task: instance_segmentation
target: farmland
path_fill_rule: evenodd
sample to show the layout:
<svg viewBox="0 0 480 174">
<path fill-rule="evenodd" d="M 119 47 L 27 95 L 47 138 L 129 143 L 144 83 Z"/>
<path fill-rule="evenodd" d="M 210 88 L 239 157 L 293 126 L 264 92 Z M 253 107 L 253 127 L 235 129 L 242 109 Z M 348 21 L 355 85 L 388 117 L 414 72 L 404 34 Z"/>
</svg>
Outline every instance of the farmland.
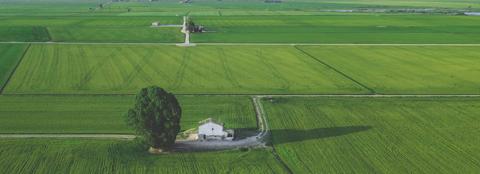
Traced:
<svg viewBox="0 0 480 174">
<path fill-rule="evenodd" d="M 129 108 L 133 106 L 134 96 L 48 96 L 37 95 L 33 96 L 24 95 L 20 96 L 12 96 L 0 96 L 0 133 L 128 133 L 132 133 L 132 130 L 127 128 L 124 116 Z M 183 130 L 195 128 L 200 121 L 210 117 L 223 121 L 230 128 L 240 128 L 257 129 L 256 120 L 249 97 L 195 96 L 180 96 L 179 99 L 183 109 L 183 116 L 181 124 Z"/>
<path fill-rule="evenodd" d="M 458 46 L 309 46 L 300 48 L 321 61 L 341 71 L 367 86 L 371 88 L 378 93 L 389 94 L 480 94 L 480 89 L 478 84 L 480 84 L 480 63 L 480 47 Z"/>
<path fill-rule="evenodd" d="M 250 150 L 245 152 L 239 151 L 213 152 L 191 153 L 177 153 L 159 156 L 153 156 L 140 149 L 130 142 L 107 140 L 53 140 L 32 139 L 28 140 L 0 140 L 0 153 L 2 157 L 0 160 L 0 170 L 6 173 L 120 173 L 228 173 L 234 171 L 234 173 L 285 173 L 283 169 L 275 160 L 272 154 L 267 150 Z"/>
<path fill-rule="evenodd" d="M 32 46 L 6 88 L 4 93 L 13 94 L 133 94 L 141 88 L 150 85 L 158 85 L 177 93 L 288 93 L 367 93 L 358 85 L 291 47 L 223 46 L 200 46 L 189 48 L 184 48 L 173 46 L 117 45 L 76 45 L 36 44 Z M 244 70 L 250 68 L 248 72 Z"/>
<path fill-rule="evenodd" d="M 200 43 L 222 42 L 241 43 L 352 43 L 470 43 L 480 43 L 480 18 L 469 16 L 453 16 L 406 14 L 341 14 L 323 13 L 316 15 L 298 15 L 294 16 L 284 15 L 258 15 L 253 18 L 249 15 L 206 16 L 202 15 L 192 17 L 197 23 L 205 26 L 209 32 L 192 35 L 192 41 Z M 147 15 L 134 16 L 82 16 L 66 17 L 50 16 L 46 17 L 28 16 L 19 16 L 4 18 L 0 18 L 0 41 L 44 41 L 67 42 L 121 42 L 176 43 L 181 42 L 183 38 L 178 28 L 150 28 L 151 22 L 158 21 L 163 24 L 181 24 L 181 18 L 174 15 L 164 16 L 151 16 Z"/>
<path fill-rule="evenodd" d="M 177 0 L 162 0 L 154 2 L 103 0 L 0 0 L 0 172 L 5 173 L 282 173 L 477 173 L 480 169 L 480 68 L 480 18 L 463 12 L 480 12 L 479 0 L 421 0 L 415 1 L 391 0 L 284 0 L 280 3 L 268 3 L 262 0 L 194 0 L 189 3 L 181 3 Z M 189 131 L 200 126 L 198 122 L 210 117 L 224 123 L 227 129 L 236 129 L 234 142 L 203 142 L 177 141 L 174 149 L 180 151 L 151 155 L 139 141 L 121 138 L 133 136 L 134 131 L 126 126 L 125 113 L 133 106 L 138 90 L 152 85 L 162 87 L 176 96 L 182 108 L 181 131 Z M 162 26 L 166 24 L 181 24 L 184 16 L 189 16 L 195 24 L 205 26 L 206 32 L 192 34 L 190 47 L 176 46 L 185 40 L 178 26 Z M 152 28 L 152 22 L 158 22 L 161 26 Z"/>
<path fill-rule="evenodd" d="M 275 43 L 373 43 L 377 44 L 382 43 L 480 43 L 480 32 L 478 28 L 480 25 L 480 18 L 468 16 L 413 15 L 398 14 L 394 15 L 389 15 L 383 14 L 379 15 L 367 14 L 356 15 L 340 14 L 324 14 L 326 15 L 302 16 L 256 16 L 252 18 L 248 16 L 214 17 L 193 17 L 197 22 L 216 32 L 205 33 L 193 35 L 193 41 L 198 42 L 220 42 Z M 446 27 L 444 23 L 450 23 Z"/>
<path fill-rule="evenodd" d="M 21 57 L 25 51 L 25 45 L 16 45 L 4 44 L 0 44 L 0 93 L 2 92 L 1 90 L 3 89 L 4 85 L 6 85 L 7 80 L 13 72 L 13 71 L 20 60 Z"/>
<path fill-rule="evenodd" d="M 272 132 L 273 145 L 280 156 L 295 173 L 474 173 L 480 169 L 480 155 L 475 152 L 479 151 L 480 136 L 479 132 L 480 118 L 478 114 L 480 107 L 479 98 L 332 98 L 323 97 L 319 98 L 277 98 L 272 102 L 264 101 Z"/>
</svg>

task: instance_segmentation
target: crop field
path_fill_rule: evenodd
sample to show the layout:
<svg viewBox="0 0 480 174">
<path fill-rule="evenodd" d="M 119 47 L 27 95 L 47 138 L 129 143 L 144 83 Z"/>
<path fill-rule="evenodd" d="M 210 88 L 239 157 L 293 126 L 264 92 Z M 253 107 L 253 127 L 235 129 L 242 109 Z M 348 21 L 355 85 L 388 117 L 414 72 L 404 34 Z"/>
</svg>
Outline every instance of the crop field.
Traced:
<svg viewBox="0 0 480 174">
<path fill-rule="evenodd" d="M 473 16 L 456 16 L 401 14 L 337 14 L 328 13 L 316 15 L 292 15 L 260 16 L 250 17 L 256 14 L 244 15 L 233 15 L 221 16 L 210 14 L 195 16 L 193 11 L 192 18 L 197 23 L 206 27 L 209 32 L 192 35 L 192 41 L 200 43 L 211 42 L 221 43 L 226 42 L 240 43 L 244 42 L 253 43 L 465 43 L 480 43 L 480 18 Z M 181 24 L 181 17 L 173 14 L 168 16 L 148 16 L 150 12 L 142 12 L 141 14 L 130 16 L 96 16 L 52 17 L 19 16 L 4 18 L 0 18 L 0 41 L 45 41 L 68 42 L 119 42 L 178 43 L 184 40 L 179 28 L 160 27 L 156 28 L 149 27 L 155 20 L 163 24 Z"/>
<path fill-rule="evenodd" d="M 201 174 L 222 173 L 257 173 L 261 174 L 266 173 L 285 173 L 281 165 L 278 164 L 272 154 L 267 150 L 230 151 L 216 152 L 186 153 L 176 153 L 157 156 L 153 156 L 138 148 L 130 142 L 107 140 L 47 140 L 43 139 L 13 140 L 4 139 L 0 141 L 0 170 L 6 173 L 76 173 L 80 174 L 87 173 L 165 173 L 173 174 L 178 173 L 197 173 Z"/>
<path fill-rule="evenodd" d="M 220 1 L 214 0 L 197 0 L 195 3 L 185 4 L 178 3 L 178 0 L 161 0 L 161 3 L 156 2 L 148 3 L 143 2 L 138 3 L 137 0 L 130 0 L 130 2 L 122 2 L 108 3 L 108 1 L 98 0 L 38 0 L 34 1 L 28 0 L 1 0 L 0 15 L 7 16 L 103 16 L 170 16 L 190 14 L 191 15 L 294 15 L 298 14 L 305 15 L 316 15 L 323 10 L 333 10 L 344 9 L 346 10 L 357 9 L 432 9 L 436 8 L 443 9 L 462 9 L 479 10 L 480 6 L 477 1 L 473 0 L 452 1 L 450 0 L 423 0 L 413 1 L 391 0 L 338 0 L 334 1 L 330 0 L 295 0 L 283 1 L 283 3 L 264 3 L 263 1 L 225 0 Z M 104 4 L 104 8 L 98 8 L 100 3 Z"/>
<path fill-rule="evenodd" d="M 150 27 L 151 23 L 155 21 L 159 21 L 165 24 L 181 24 L 181 18 L 179 17 L 114 17 L 63 17 L 27 17 L 21 16 L 19 17 L 12 17 L 1 19 L 0 30 L 0 41 L 31 41 L 82 42 L 172 42 L 182 42 L 183 36 L 180 32 L 180 28 L 163 27 L 155 28 Z"/>
<path fill-rule="evenodd" d="M 272 133 L 272 140 L 276 151 L 294 173 L 475 173 L 480 170 L 480 145 L 480 134 L 479 130 L 480 120 L 480 98 L 334 98 L 322 97 L 320 98 L 277 98 L 272 102 L 265 100 L 265 107 Z"/>
<path fill-rule="evenodd" d="M 348 75 L 379 93 L 390 94 L 480 94 L 480 68 L 480 47 L 474 46 L 305 46 L 300 48 L 318 59 Z"/>
<path fill-rule="evenodd" d="M 82 96 L 47 96 L 40 95 L 30 96 L 26 95 L 16 96 L 6 95 L 8 96 L 0 96 L 0 133 L 133 133 L 125 124 L 125 115 L 129 108 L 133 106 L 134 96 L 92 96 L 88 95 Z M 181 124 L 183 130 L 194 128 L 198 125 L 198 122 L 209 117 L 223 121 L 230 128 L 255 129 L 257 126 L 253 108 L 249 98 L 240 96 L 236 97 L 210 96 L 179 96 L 179 101 L 183 109 Z"/>
<path fill-rule="evenodd" d="M 308 173 L 478 173 L 480 166 L 480 17 L 464 12 L 480 12 L 480 0 L 284 0 L 274 3 L 258 0 L 193 0 L 187 4 L 175 0 L 160 0 L 156 3 L 145 0 L 57 0 L 0 0 L 0 173 L 200 173 L 276 173 L 302 174 Z M 212 118 L 226 124 L 225 129 L 235 129 L 235 139 L 231 142 L 187 142 L 185 133 L 178 136 L 184 139 L 173 148 L 183 150 L 155 155 L 149 154 L 139 141 L 119 138 L 134 133 L 126 124 L 126 113 L 134 104 L 137 91 L 148 86 L 158 86 L 175 94 L 182 108 L 181 131 L 192 132 L 203 119 Z M 191 34 L 190 41 L 196 44 L 182 47 L 185 37 L 180 28 L 185 15 L 195 24 L 185 28 L 205 27 L 205 32 Z M 157 22 L 162 26 L 152 27 L 152 22 Z M 89 138 L 77 138 L 81 134 Z"/>
<path fill-rule="evenodd" d="M 116 45 L 78 45 L 34 44 L 26 55 L 4 92 L 10 94 L 135 94 L 140 88 L 150 85 L 158 85 L 177 93 L 304 93 L 366 93 L 366 91 L 356 84 L 290 46 L 200 46 L 188 48 L 183 48 L 174 46 Z"/>
<path fill-rule="evenodd" d="M 204 25 L 210 30 L 215 31 L 193 35 L 193 42 L 219 42 L 276 43 L 376 43 L 374 44 L 386 43 L 480 43 L 480 18 L 469 16 L 414 15 L 398 14 L 400 15 L 389 15 L 357 14 L 353 15 L 339 14 L 324 14 L 326 15 L 302 16 L 256 16 L 253 18 L 249 16 L 205 17 L 193 17 L 198 23 Z"/>
<path fill-rule="evenodd" d="M 7 80 L 13 72 L 13 71 L 18 63 L 25 50 L 26 46 L 22 45 L 0 44 L 0 93 L 7 81 Z"/>
</svg>

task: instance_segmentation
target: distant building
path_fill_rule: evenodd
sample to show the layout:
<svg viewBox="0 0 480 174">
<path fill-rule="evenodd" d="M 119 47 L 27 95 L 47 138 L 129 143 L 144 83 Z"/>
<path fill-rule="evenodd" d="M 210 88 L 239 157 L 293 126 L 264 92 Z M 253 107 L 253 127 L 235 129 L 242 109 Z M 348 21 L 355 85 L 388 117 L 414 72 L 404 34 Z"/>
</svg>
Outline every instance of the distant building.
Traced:
<svg viewBox="0 0 480 174">
<path fill-rule="evenodd" d="M 208 119 L 201 121 L 198 130 L 198 140 L 226 140 L 230 141 L 233 140 L 234 136 L 234 131 L 230 129 L 226 130 L 224 130 L 224 124 L 217 121 L 211 118 L 208 118 Z"/>
<path fill-rule="evenodd" d="M 480 16 L 480 12 L 465 12 L 464 14 L 468 16 Z"/>
</svg>

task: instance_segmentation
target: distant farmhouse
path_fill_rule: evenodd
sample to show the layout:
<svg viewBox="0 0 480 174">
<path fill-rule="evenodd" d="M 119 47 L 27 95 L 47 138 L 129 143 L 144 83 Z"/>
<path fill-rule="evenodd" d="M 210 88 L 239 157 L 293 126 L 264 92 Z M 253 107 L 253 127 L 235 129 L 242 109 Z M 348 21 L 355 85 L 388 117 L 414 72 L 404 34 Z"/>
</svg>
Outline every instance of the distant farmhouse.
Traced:
<svg viewBox="0 0 480 174">
<path fill-rule="evenodd" d="M 233 140 L 234 136 L 234 132 L 232 129 L 224 130 L 224 124 L 217 121 L 211 118 L 208 118 L 208 119 L 201 121 L 200 124 L 198 131 L 198 140 L 202 141 L 205 140 L 226 140 L 230 141 Z"/>
</svg>

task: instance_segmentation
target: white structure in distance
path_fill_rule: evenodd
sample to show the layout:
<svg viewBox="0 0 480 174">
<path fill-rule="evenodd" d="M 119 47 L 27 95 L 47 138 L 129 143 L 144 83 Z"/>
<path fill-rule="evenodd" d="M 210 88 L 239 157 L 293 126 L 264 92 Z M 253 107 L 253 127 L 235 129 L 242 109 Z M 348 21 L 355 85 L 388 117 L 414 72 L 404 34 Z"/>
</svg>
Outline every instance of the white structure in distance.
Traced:
<svg viewBox="0 0 480 174">
<path fill-rule="evenodd" d="M 223 140 L 232 141 L 234 137 L 234 132 L 232 129 L 224 130 L 224 124 L 217 121 L 211 118 L 208 118 L 208 119 L 201 121 L 198 130 L 198 140 L 202 141 L 205 140 Z"/>
<path fill-rule="evenodd" d="M 191 43 L 190 42 L 190 32 L 187 28 L 187 22 L 188 18 L 189 17 L 185 16 L 183 18 L 183 25 L 181 31 L 181 32 L 185 34 L 185 39 L 184 43 L 178 44 L 176 45 L 179 46 L 195 46 L 195 44 Z"/>
</svg>

